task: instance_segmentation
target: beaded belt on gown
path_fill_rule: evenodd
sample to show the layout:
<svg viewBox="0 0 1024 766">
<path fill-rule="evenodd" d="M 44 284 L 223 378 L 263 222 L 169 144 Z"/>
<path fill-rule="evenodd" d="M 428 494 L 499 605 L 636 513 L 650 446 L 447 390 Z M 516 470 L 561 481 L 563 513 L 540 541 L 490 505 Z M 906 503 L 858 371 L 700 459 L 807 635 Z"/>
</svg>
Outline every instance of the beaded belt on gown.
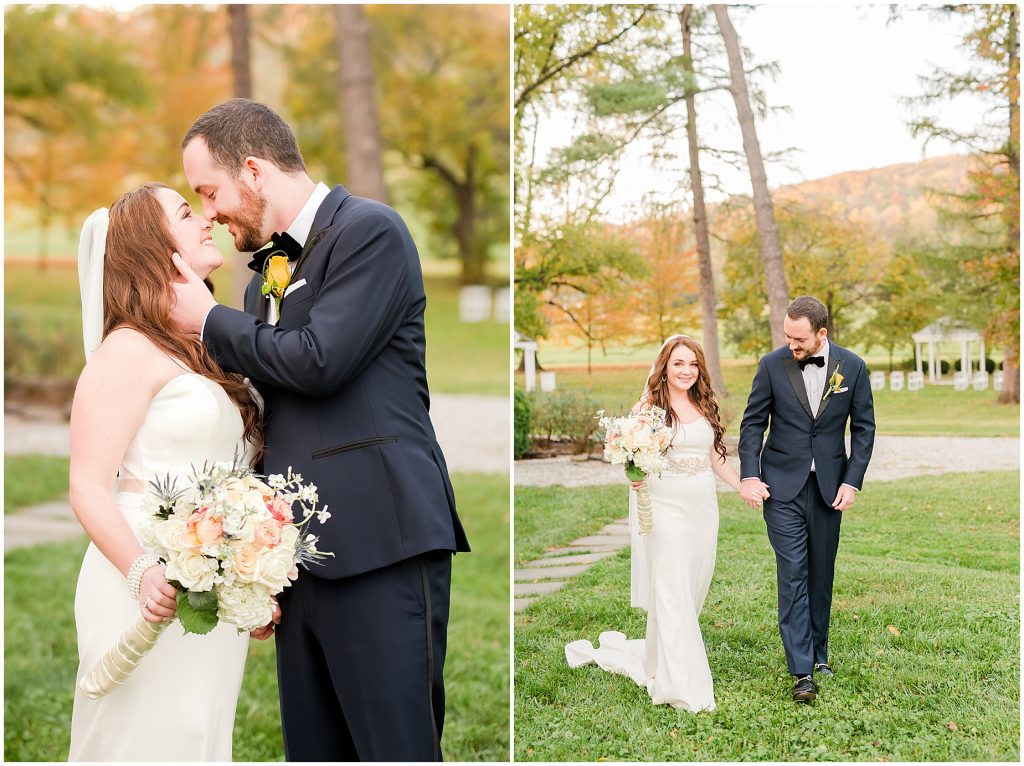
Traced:
<svg viewBox="0 0 1024 766">
<path fill-rule="evenodd" d="M 709 457 L 705 456 L 685 456 L 687 457 L 670 458 L 667 466 L 664 472 L 693 476 L 710 471 L 711 469 L 711 463 Z"/>
</svg>

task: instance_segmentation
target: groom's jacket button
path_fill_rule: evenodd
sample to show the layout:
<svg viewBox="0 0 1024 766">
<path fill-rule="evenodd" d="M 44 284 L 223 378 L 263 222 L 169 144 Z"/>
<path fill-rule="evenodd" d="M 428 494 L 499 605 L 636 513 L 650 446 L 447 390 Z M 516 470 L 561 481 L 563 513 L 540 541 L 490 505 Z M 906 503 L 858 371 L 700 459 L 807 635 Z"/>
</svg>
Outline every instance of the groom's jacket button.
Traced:
<svg viewBox="0 0 1024 766">
<path fill-rule="evenodd" d="M 817 436 L 817 432 L 815 431 L 811 433 L 812 438 Z"/>
</svg>

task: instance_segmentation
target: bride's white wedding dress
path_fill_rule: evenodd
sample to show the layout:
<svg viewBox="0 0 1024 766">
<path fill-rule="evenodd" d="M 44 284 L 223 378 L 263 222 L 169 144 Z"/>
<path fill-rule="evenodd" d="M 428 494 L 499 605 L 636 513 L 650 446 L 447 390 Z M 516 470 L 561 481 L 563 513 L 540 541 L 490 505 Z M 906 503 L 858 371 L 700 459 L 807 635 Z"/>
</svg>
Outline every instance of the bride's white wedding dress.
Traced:
<svg viewBox="0 0 1024 766">
<path fill-rule="evenodd" d="M 702 417 L 692 424 L 679 424 L 667 455 L 671 462 L 661 477 L 649 476 L 654 530 L 638 539 L 644 565 L 634 568 L 634 576 L 646 578 L 634 591 L 648 612 L 646 638 L 629 640 L 619 631 L 602 632 L 596 650 L 589 640 L 574 641 L 565 647 L 566 658 L 573 668 L 593 662 L 605 670 L 630 677 L 636 684 L 646 687 L 654 704 L 667 704 L 693 712 L 715 709 L 712 678 L 698 620 L 714 571 L 719 520 L 716 484 L 710 461 L 714 432 Z"/>
<path fill-rule="evenodd" d="M 248 647 L 248 634 L 238 635 L 236 627 L 222 622 L 207 635 L 186 635 L 178 621 L 169 625 L 123 686 L 96 700 L 89 700 L 76 685 L 69 761 L 230 761 L 235 710 Z M 243 425 L 239 410 L 217 383 L 190 371 L 173 378 L 152 399 L 144 421 L 128 447 L 119 470 L 122 491 L 115 495 L 116 504 L 134 531 L 137 525 L 142 492 L 151 479 L 182 473 L 189 464 L 232 460 L 237 450 L 244 454 Z M 89 545 L 83 560 L 76 593 L 75 610 L 80 665 L 77 678 L 88 672 L 140 615 L 138 603 L 130 596 L 125 578 L 93 544 Z"/>
</svg>

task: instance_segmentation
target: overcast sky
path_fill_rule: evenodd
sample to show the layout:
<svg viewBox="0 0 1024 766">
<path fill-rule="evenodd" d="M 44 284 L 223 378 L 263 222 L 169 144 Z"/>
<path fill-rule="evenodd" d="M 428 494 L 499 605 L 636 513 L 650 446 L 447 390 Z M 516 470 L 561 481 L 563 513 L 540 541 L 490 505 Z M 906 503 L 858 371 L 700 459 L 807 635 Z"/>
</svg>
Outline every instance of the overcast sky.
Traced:
<svg viewBox="0 0 1024 766">
<path fill-rule="evenodd" d="M 751 9 L 733 9 L 730 15 L 744 46 L 752 50 L 758 62 L 777 60 L 781 69 L 775 81 L 764 84 L 770 106 L 788 106 L 789 114 L 774 114 L 756 125 L 763 153 L 797 147 L 786 164 L 769 164 L 767 171 L 771 187 L 822 177 L 848 170 L 865 169 L 961 151 L 945 143 L 930 144 L 926 153 L 921 140 L 912 138 L 907 126 L 912 110 L 901 99 L 919 93 L 918 76 L 934 72 L 936 66 L 958 70 L 965 66 L 957 26 L 922 12 L 905 11 L 902 19 L 887 25 L 888 6 L 772 4 Z M 612 220 L 624 220 L 646 192 L 667 196 L 685 174 L 686 163 L 652 165 L 640 146 L 625 160 L 615 191 L 603 207 Z M 701 144 L 742 148 L 732 100 L 723 93 L 724 101 L 700 114 L 711 119 L 701 125 Z M 572 130 L 571 114 L 549 115 L 537 144 L 541 151 L 564 144 Z M 702 164 L 721 173 L 728 193 L 750 193 L 749 179 L 745 175 L 702 158 Z M 967 101 L 947 107 L 946 115 L 970 125 L 978 105 Z M 681 135 L 675 152 L 686 158 L 685 135 Z M 722 194 L 708 193 L 710 199 L 721 198 Z"/>
</svg>

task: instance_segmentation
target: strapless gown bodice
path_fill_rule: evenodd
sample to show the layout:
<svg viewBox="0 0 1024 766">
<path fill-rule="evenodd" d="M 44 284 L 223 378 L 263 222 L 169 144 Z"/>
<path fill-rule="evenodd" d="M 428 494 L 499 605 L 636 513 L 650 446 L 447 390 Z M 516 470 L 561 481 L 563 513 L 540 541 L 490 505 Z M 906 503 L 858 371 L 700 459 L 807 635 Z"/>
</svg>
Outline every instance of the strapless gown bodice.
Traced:
<svg viewBox="0 0 1024 766">
<path fill-rule="evenodd" d="M 122 479 L 138 479 L 148 482 L 154 479 L 185 472 L 192 463 L 199 467 L 204 462 L 231 461 L 236 455 L 245 460 L 250 456 L 242 440 L 243 422 L 238 408 L 219 384 L 196 373 L 186 372 L 169 380 L 153 398 L 143 421 L 128 447 L 119 470 Z"/>
</svg>

